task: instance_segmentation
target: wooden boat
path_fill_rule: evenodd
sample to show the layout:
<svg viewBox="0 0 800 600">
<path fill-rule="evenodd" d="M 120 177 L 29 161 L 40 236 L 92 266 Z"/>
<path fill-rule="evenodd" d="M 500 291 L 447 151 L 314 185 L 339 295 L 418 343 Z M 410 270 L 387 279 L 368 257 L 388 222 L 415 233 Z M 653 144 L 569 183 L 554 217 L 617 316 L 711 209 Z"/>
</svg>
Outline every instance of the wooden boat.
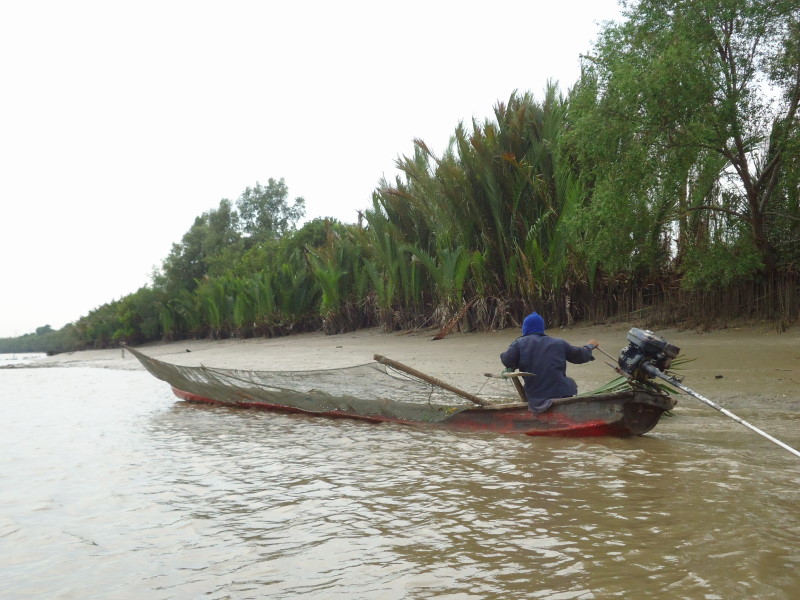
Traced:
<svg viewBox="0 0 800 600">
<path fill-rule="evenodd" d="M 390 360 L 343 369 L 314 371 L 249 371 L 171 364 L 152 358 L 133 348 L 126 347 L 154 376 L 171 385 L 175 395 L 185 401 L 290 413 L 412 425 L 425 425 L 454 430 L 538 436 L 620 436 L 641 435 L 654 428 L 663 413 L 673 408 L 677 402 L 667 394 L 650 387 L 627 388 L 617 392 L 588 394 L 554 400 L 552 407 L 545 412 L 536 414 L 530 411 L 527 404 L 515 399 L 480 398 Z"/>
</svg>

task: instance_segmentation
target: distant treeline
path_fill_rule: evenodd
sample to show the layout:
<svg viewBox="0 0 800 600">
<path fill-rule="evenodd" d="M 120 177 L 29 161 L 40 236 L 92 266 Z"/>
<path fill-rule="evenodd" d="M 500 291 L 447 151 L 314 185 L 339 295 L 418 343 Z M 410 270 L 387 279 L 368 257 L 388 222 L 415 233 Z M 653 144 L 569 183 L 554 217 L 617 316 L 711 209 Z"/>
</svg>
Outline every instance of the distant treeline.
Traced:
<svg viewBox="0 0 800 600">
<path fill-rule="evenodd" d="M 517 93 L 496 105 L 492 118 L 458 125 L 447 148 L 438 155 L 421 140 L 415 140 L 412 153 L 397 160 L 400 173 L 394 181 L 381 180 L 356 224 L 319 219 L 297 226 L 305 215 L 303 198 L 291 200 L 283 179 L 246 189 L 235 202 L 227 200 L 197 218 L 148 285 L 130 295 L 102 306 L 67 327 L 0 341 L 0 351 L 56 351 L 192 337 L 271 336 L 321 329 L 330 334 L 374 325 L 389 330 L 441 327 L 457 315 L 462 330 L 488 330 L 516 324 L 532 308 L 544 314 L 550 326 L 637 316 L 653 324 L 719 325 L 733 319 L 767 319 L 782 329 L 800 317 L 800 15 L 796 1 L 694 0 L 629 3 L 624 22 L 606 25 L 582 66 L 582 75 L 566 95 L 550 84 L 539 101 L 528 93 Z"/>
</svg>

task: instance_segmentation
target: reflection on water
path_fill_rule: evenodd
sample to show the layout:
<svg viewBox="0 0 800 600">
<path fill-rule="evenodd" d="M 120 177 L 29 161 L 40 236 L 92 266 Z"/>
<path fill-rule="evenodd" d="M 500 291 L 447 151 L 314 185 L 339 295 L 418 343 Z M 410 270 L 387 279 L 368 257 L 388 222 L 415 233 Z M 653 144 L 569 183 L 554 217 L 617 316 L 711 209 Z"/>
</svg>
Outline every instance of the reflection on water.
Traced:
<svg viewBox="0 0 800 600">
<path fill-rule="evenodd" d="M 46 353 L 0 353 L 0 368 L 14 367 L 34 363 L 46 357 Z"/>
<path fill-rule="evenodd" d="M 5 420 L 0 464 L 0 541 L 5 559 L 0 569 L 0 596 L 10 598 L 450 598 L 793 598 L 800 587 L 799 465 L 796 458 L 713 411 L 684 402 L 673 418 L 666 419 L 645 438 L 582 440 L 496 436 L 189 405 L 175 401 L 167 386 L 143 373 L 84 369 L 40 369 L 0 372 L 0 402 Z M 796 415 L 773 405 L 749 406 L 740 415 L 794 446 L 800 441 Z"/>
</svg>

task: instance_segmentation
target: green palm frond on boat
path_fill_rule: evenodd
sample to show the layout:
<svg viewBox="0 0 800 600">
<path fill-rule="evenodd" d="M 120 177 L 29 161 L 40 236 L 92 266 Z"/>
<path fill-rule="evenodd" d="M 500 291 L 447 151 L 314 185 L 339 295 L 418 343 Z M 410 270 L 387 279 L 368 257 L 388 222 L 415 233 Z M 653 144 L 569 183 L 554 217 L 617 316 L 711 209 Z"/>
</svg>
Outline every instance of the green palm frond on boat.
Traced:
<svg viewBox="0 0 800 600">
<path fill-rule="evenodd" d="M 670 394 L 677 395 L 681 392 L 670 385 L 662 382 L 650 381 L 645 382 L 623 376 L 620 376 L 588 393 L 593 395 L 617 392 L 638 386 L 651 390 L 656 389 Z M 677 377 L 673 371 L 695 360 L 688 358 L 683 355 L 680 355 L 673 360 L 669 371 L 672 375 Z"/>
<path fill-rule="evenodd" d="M 616 378 L 590 392 L 591 395 L 604 394 L 630 389 L 629 380 L 622 376 Z"/>
</svg>

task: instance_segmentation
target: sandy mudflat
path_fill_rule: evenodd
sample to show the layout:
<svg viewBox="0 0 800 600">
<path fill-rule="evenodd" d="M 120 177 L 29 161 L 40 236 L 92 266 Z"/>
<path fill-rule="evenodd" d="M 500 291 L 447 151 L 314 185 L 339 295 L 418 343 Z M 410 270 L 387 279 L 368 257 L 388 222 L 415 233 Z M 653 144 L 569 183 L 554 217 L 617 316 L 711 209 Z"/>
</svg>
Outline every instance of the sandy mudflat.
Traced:
<svg viewBox="0 0 800 600">
<path fill-rule="evenodd" d="M 474 393 L 490 394 L 514 392 L 507 381 L 487 380 L 485 372 L 499 373 L 502 369 L 498 356 L 519 333 L 518 329 L 472 334 L 454 333 L 440 341 L 431 341 L 432 332 L 386 334 L 371 329 L 335 336 L 313 333 L 279 338 L 217 341 L 195 340 L 145 345 L 139 348 L 151 356 L 176 364 L 260 370 L 309 370 L 344 367 L 370 362 L 374 354 L 381 354 Z M 714 399 L 759 397 L 800 402 L 800 327 L 778 335 L 769 325 L 730 328 L 708 333 L 669 329 L 654 332 L 681 348 L 682 355 L 693 361 L 680 368 L 685 384 Z M 37 362 L 37 366 L 69 366 L 138 369 L 143 368 L 130 353 L 118 349 L 67 353 L 46 358 Z M 637 323 L 619 323 L 547 331 L 549 335 L 563 338 L 578 346 L 592 338 L 597 339 L 605 351 L 615 357 L 626 342 L 626 332 Z M 596 361 L 585 365 L 569 365 L 568 374 L 577 380 L 580 391 L 587 391 L 610 380 L 615 374 L 608 365 L 609 359 L 595 350 Z"/>
</svg>

